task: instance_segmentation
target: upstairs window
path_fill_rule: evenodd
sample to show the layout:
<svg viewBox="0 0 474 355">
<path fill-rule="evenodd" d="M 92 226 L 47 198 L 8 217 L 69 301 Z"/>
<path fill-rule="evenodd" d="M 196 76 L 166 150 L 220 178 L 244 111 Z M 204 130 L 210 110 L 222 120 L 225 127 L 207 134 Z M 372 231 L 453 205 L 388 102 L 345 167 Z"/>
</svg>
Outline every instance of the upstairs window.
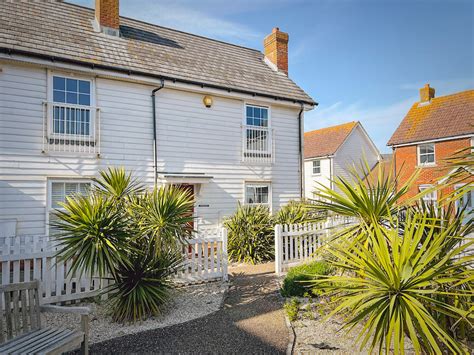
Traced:
<svg viewBox="0 0 474 355">
<path fill-rule="evenodd" d="M 268 127 L 268 109 L 269 108 L 256 106 L 248 105 L 246 107 L 246 122 L 248 126 L 264 127 Z"/>
<path fill-rule="evenodd" d="M 432 144 L 423 144 L 418 146 L 418 164 L 421 165 L 433 165 L 435 162 L 435 147 L 434 143 L 430 143 Z"/>
<path fill-rule="evenodd" d="M 53 76 L 53 96 L 52 119 L 52 135 L 64 135 L 87 136 L 91 135 L 91 81 L 64 77 L 60 76 Z"/>
<path fill-rule="evenodd" d="M 243 150 L 243 161 L 268 163 L 272 162 L 273 155 L 272 138 L 272 134 L 270 128 L 269 109 L 268 107 L 264 107 L 252 105 L 245 105 L 245 122 L 243 134 L 244 135 Z"/>
<path fill-rule="evenodd" d="M 320 175 L 321 173 L 321 161 L 319 160 L 314 160 L 313 163 L 313 175 Z"/>
<path fill-rule="evenodd" d="M 250 205 L 266 205 L 270 208 L 270 184 L 264 183 L 266 184 L 258 183 L 247 183 L 245 186 L 245 204 Z"/>
</svg>

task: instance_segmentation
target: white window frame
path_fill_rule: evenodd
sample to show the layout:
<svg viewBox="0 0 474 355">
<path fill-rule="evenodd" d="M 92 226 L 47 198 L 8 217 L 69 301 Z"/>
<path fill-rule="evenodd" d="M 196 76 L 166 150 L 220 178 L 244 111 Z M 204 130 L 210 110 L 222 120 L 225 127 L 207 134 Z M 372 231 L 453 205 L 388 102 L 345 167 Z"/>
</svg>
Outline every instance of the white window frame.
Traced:
<svg viewBox="0 0 474 355">
<path fill-rule="evenodd" d="M 418 166 L 423 166 L 421 167 L 430 166 L 435 166 L 436 164 L 436 144 L 434 143 L 423 143 L 425 144 L 421 144 L 417 145 L 417 158 Z M 422 146 L 430 146 L 432 145 L 433 147 L 433 162 L 425 163 L 421 163 L 421 150 L 420 150 Z M 428 155 L 426 153 L 422 155 Z"/>
<path fill-rule="evenodd" d="M 434 204 L 432 204 L 436 207 L 438 204 L 438 200 L 437 191 L 435 190 L 430 193 L 433 194 L 433 198 L 426 198 L 427 194 L 422 197 L 422 199 L 425 203 L 429 202 L 434 201 Z M 423 185 L 419 185 L 419 192 L 421 192 L 427 189 L 429 189 L 433 187 L 433 185 L 425 184 Z"/>
<path fill-rule="evenodd" d="M 474 189 L 469 190 L 471 191 L 467 191 L 471 196 L 470 195 L 471 201 L 471 207 L 466 208 L 465 213 L 469 213 L 470 211 L 474 210 Z M 463 195 L 458 196 L 455 201 L 455 204 L 457 211 L 459 208 L 460 197 L 465 196 L 465 194 Z M 454 189 L 457 190 L 467 185 L 465 184 L 456 184 L 455 186 L 454 184 Z"/>
<path fill-rule="evenodd" d="M 320 176 L 321 174 L 321 160 L 319 159 L 315 160 L 313 160 L 312 163 L 312 175 L 315 176 Z M 319 172 L 316 173 L 315 170 L 315 163 L 318 162 L 319 164 Z"/>
<path fill-rule="evenodd" d="M 95 79 L 87 76 L 73 74 L 71 73 L 59 72 L 48 70 L 47 106 L 47 130 L 48 138 L 52 138 L 67 137 L 67 139 L 79 141 L 89 141 L 96 136 L 96 113 L 97 109 L 96 104 L 96 90 Z M 55 133 L 53 130 L 53 112 L 55 104 L 59 106 L 65 106 L 80 109 L 90 109 L 90 122 L 89 133 L 88 135 L 84 135 L 61 133 Z M 64 78 L 84 81 L 88 81 L 90 84 L 90 105 L 85 105 L 61 103 L 55 103 L 54 100 L 53 92 L 54 90 L 53 79 L 55 76 Z"/>
<path fill-rule="evenodd" d="M 253 127 L 257 129 L 267 130 L 268 148 L 268 153 L 271 159 L 274 158 L 272 126 L 272 113 L 271 106 L 249 101 L 245 101 L 243 106 L 242 121 L 242 125 L 245 129 L 244 131 L 243 140 L 242 144 L 246 153 L 255 154 L 261 154 L 265 151 L 255 150 L 247 150 L 247 129 Z M 268 113 L 267 126 L 262 126 L 248 125 L 247 122 L 247 114 L 246 114 L 248 106 L 262 108 L 266 109 Z"/>
<path fill-rule="evenodd" d="M 46 217 L 45 234 L 49 237 L 49 233 L 50 227 L 49 229 L 50 214 L 55 210 L 63 210 L 60 208 L 52 208 L 52 183 L 89 183 L 92 187 L 93 181 L 92 183 L 92 178 L 72 178 L 56 177 L 52 177 L 47 179 L 47 188 L 46 192 L 47 196 L 46 207 Z"/>
<path fill-rule="evenodd" d="M 271 212 L 272 210 L 272 183 L 269 181 L 246 181 L 245 180 L 243 190 L 244 188 L 244 199 L 243 204 L 252 206 L 255 205 L 260 205 L 267 206 Z M 247 194 L 247 187 L 268 187 L 268 202 L 266 203 L 248 203 L 247 200 L 248 195 Z"/>
</svg>

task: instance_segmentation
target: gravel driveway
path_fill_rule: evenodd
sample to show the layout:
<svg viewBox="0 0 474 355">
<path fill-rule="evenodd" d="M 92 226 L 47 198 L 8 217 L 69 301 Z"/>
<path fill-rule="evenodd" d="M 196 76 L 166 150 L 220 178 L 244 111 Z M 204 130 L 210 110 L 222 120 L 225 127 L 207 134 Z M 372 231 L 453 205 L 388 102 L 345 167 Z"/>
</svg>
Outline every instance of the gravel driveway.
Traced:
<svg viewBox="0 0 474 355">
<path fill-rule="evenodd" d="M 288 343 L 288 330 L 285 323 L 282 305 L 277 293 L 277 285 L 274 278 L 273 263 L 254 266 L 238 266 L 230 269 L 232 285 L 226 299 L 224 308 L 210 315 L 184 323 L 164 328 L 147 331 L 117 338 L 92 345 L 90 351 L 94 354 L 115 353 L 152 353 L 181 354 L 191 353 L 206 354 L 228 354 L 232 353 L 247 354 L 285 354 Z"/>
</svg>

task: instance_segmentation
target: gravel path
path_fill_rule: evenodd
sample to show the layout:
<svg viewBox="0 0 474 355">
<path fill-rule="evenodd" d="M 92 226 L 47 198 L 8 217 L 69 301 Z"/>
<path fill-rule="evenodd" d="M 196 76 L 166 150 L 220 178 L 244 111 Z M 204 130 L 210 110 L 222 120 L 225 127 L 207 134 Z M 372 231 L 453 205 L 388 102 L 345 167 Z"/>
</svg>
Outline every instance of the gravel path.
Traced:
<svg viewBox="0 0 474 355">
<path fill-rule="evenodd" d="M 349 333 L 340 330 L 343 324 L 341 317 L 335 316 L 327 320 L 325 318 L 325 311 L 319 312 L 320 305 L 314 303 L 310 306 L 307 304 L 302 307 L 299 313 L 297 320 L 292 323 L 296 336 L 294 354 L 330 354 L 334 355 L 347 354 L 368 354 L 369 346 L 361 350 L 359 346 L 355 343 L 359 334 L 363 329 L 362 326 L 357 326 Z M 405 351 L 406 355 L 415 354 L 410 341 L 407 338 L 405 346 Z"/>
<path fill-rule="evenodd" d="M 249 354 L 285 354 L 288 343 L 288 330 L 285 323 L 281 302 L 277 292 L 277 285 L 274 277 L 273 264 L 264 264 L 256 266 L 237 266 L 230 269 L 232 285 L 229 290 L 223 309 L 204 317 L 180 324 L 160 329 L 151 330 L 121 337 L 95 344 L 91 348 L 91 353 L 99 354 L 124 353 L 148 353 L 185 354 L 189 353 L 208 354 L 213 353 L 226 354 L 230 353 Z"/>
<path fill-rule="evenodd" d="M 220 309 L 222 305 L 224 295 L 229 285 L 219 282 L 215 282 L 184 287 L 173 290 L 172 301 L 160 316 L 154 317 L 135 324 L 120 324 L 112 321 L 111 317 L 107 313 L 105 304 L 93 304 L 82 303 L 76 305 L 86 305 L 90 307 L 92 311 L 90 318 L 90 342 L 95 343 L 130 334 L 142 332 L 148 330 L 165 327 L 181 323 L 205 316 Z M 49 313 L 42 313 L 43 323 L 53 327 L 80 328 L 80 323 L 78 317 L 73 314 Z"/>
</svg>

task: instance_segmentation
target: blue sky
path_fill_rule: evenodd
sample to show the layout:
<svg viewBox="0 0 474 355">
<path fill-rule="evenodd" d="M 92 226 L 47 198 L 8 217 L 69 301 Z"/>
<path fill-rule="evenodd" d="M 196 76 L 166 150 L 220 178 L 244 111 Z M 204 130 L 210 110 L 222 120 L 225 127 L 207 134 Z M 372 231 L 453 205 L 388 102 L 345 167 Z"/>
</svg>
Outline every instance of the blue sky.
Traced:
<svg viewBox="0 0 474 355">
<path fill-rule="evenodd" d="M 437 96 L 474 88 L 474 2 L 467 0 L 402 0 L 396 1 L 380 0 L 201 0 L 120 0 L 121 15 L 226 41 L 262 50 L 262 39 L 276 26 L 290 34 L 289 51 L 289 76 L 311 95 L 319 104 L 316 109 L 306 114 L 305 131 L 355 120 L 361 121 L 371 137 L 382 152 L 388 152 L 387 141 L 413 102 L 418 99 L 418 89 L 427 82 L 435 87 Z M 93 8 L 94 0 L 69 0 Z"/>
</svg>

